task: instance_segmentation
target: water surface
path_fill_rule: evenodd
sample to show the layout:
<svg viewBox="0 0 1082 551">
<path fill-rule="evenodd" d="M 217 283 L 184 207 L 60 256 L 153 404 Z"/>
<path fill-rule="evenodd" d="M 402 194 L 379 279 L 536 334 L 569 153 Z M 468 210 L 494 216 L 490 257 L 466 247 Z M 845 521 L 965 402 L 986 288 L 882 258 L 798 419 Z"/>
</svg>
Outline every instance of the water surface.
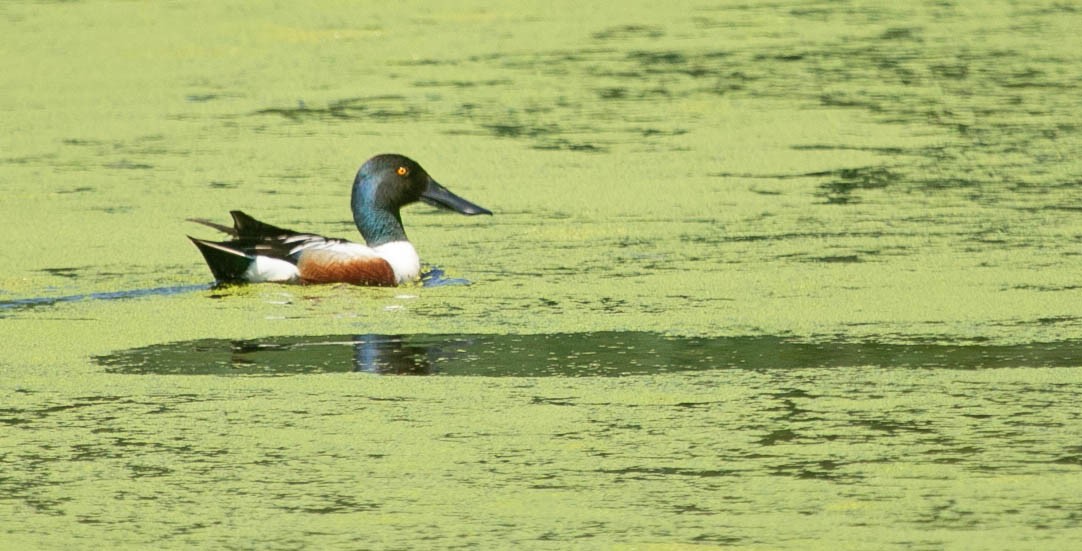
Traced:
<svg viewBox="0 0 1082 551">
<path fill-rule="evenodd" d="M 4 267 L 0 278 L 0 541 L 11 548 L 586 548 L 1074 549 L 1080 529 L 1082 238 L 1082 12 L 1065 2 L 795 2 L 628 2 L 615 12 L 584 3 L 405 2 L 378 8 L 332 0 L 262 7 L 220 2 L 171 3 L 7 1 L 0 6 L 0 102 Z M 203 231 L 186 218 L 224 219 L 239 208 L 273 224 L 332 235 L 354 235 L 347 202 L 352 173 L 370 155 L 394 151 L 416 158 L 441 182 L 497 213 L 482 220 L 440 214 L 422 204 L 403 211 L 404 226 L 425 261 L 473 284 L 376 289 L 269 285 L 218 289 L 185 234 Z M 431 377 L 367 376 L 356 369 L 435 374 Z"/>
</svg>

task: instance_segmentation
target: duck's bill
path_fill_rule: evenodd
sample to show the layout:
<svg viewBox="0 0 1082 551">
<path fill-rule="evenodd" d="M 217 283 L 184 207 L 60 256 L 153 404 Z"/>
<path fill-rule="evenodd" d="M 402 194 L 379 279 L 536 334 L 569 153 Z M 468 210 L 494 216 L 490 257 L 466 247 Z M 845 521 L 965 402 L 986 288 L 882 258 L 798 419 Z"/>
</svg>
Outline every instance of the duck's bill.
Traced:
<svg viewBox="0 0 1082 551">
<path fill-rule="evenodd" d="M 437 207 L 450 210 L 467 215 L 487 214 L 491 215 L 492 212 L 454 194 L 433 180 L 429 180 L 428 186 L 422 194 L 420 199 L 425 203 Z"/>
</svg>

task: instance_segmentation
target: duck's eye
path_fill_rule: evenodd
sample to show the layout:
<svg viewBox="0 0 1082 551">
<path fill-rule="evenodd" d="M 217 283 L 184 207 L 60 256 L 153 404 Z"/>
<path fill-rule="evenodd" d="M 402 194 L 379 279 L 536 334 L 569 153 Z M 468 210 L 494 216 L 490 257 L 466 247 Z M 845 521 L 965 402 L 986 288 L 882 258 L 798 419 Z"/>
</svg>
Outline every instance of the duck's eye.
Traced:
<svg viewBox="0 0 1082 551">
<path fill-rule="evenodd" d="M 401 166 L 397 168 L 396 173 L 400 176 L 405 176 L 409 174 L 409 170 L 406 166 Z"/>
</svg>

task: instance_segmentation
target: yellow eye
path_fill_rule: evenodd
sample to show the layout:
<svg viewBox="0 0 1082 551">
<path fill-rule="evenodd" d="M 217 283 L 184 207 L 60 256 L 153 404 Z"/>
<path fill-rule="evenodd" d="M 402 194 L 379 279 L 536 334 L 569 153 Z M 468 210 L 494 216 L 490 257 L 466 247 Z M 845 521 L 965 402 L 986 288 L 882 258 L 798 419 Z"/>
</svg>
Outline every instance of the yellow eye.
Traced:
<svg viewBox="0 0 1082 551">
<path fill-rule="evenodd" d="M 407 167 L 401 166 L 397 168 L 396 173 L 400 176 L 405 176 L 409 174 L 409 170 Z"/>
</svg>

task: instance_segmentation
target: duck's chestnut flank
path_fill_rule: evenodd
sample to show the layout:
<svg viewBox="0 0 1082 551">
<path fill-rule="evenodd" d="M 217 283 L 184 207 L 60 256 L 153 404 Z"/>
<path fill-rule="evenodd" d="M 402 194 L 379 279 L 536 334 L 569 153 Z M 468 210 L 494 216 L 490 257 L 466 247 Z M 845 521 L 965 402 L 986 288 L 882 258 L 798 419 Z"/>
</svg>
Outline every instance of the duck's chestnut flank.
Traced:
<svg viewBox="0 0 1082 551">
<path fill-rule="evenodd" d="M 307 284 L 342 282 L 347 282 L 359 285 L 382 286 L 393 286 L 397 285 L 397 279 L 393 268 L 387 260 L 379 257 L 367 258 L 350 258 L 324 251 L 316 250 L 302 256 L 297 265 L 301 282 Z"/>
</svg>

